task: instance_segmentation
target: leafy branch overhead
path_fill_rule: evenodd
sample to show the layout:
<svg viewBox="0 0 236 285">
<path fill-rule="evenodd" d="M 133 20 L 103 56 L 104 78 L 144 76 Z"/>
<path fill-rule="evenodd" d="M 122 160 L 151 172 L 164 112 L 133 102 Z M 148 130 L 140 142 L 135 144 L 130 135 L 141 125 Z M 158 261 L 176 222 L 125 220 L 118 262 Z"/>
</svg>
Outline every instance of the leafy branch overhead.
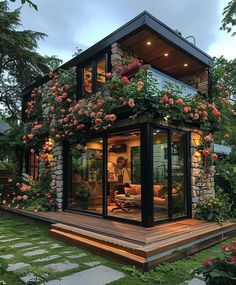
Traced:
<svg viewBox="0 0 236 285">
<path fill-rule="evenodd" d="M 29 3 L 29 6 L 34 8 L 35 10 L 39 10 L 38 9 L 37 5 L 32 2 L 33 1 L 27 0 L 20 0 L 22 5 L 27 3 L 28 5 Z M 16 2 L 16 0 L 9 0 L 12 2 Z"/>
<path fill-rule="evenodd" d="M 21 90 L 47 73 L 53 68 L 57 67 L 61 64 L 61 60 L 60 60 L 54 56 L 50 57 L 40 55 L 37 51 L 38 45 L 38 41 L 45 39 L 46 34 L 29 30 L 20 30 L 21 25 L 20 16 L 20 8 L 13 11 L 9 11 L 6 0 L 5 2 L 0 2 L 0 77 L 0 100 L 1 112 L 13 119 L 19 116 L 19 111 L 21 103 Z"/>
<path fill-rule="evenodd" d="M 234 36 L 236 33 L 236 32 L 231 31 L 236 24 L 236 0 L 231 0 L 228 4 L 224 9 L 223 14 L 224 17 L 222 21 L 222 25 L 220 29 L 222 30 L 226 30 L 228 33 L 232 32 L 232 36 Z"/>
</svg>

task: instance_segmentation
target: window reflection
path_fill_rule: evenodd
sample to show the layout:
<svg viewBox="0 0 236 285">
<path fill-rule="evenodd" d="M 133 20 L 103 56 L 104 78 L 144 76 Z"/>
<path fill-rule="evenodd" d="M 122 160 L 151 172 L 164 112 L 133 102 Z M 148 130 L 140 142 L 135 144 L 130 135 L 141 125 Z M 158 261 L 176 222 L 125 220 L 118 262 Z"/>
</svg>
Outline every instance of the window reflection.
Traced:
<svg viewBox="0 0 236 285">
<path fill-rule="evenodd" d="M 107 205 L 107 209 L 108 215 L 131 220 L 141 221 L 141 188 L 140 179 L 141 175 L 140 162 L 140 131 L 134 129 L 133 131 L 121 133 L 115 135 L 109 136 L 108 141 L 108 182 Z"/>
<path fill-rule="evenodd" d="M 92 65 L 91 65 L 84 67 L 83 76 L 83 80 L 84 84 L 83 85 L 84 89 L 84 93 L 87 94 L 93 93 L 92 92 Z"/>
<path fill-rule="evenodd" d="M 184 156 L 185 150 L 185 134 L 174 132 L 171 136 L 171 144 L 172 166 L 172 193 L 173 213 L 173 217 L 178 217 L 186 215 L 186 204 L 185 177 L 185 154 Z"/>
<path fill-rule="evenodd" d="M 154 203 L 154 220 L 156 221 L 168 218 L 168 151 L 167 146 L 168 148 L 168 144 L 167 131 L 157 129 L 153 131 L 153 177 L 154 181 L 153 185 Z"/>
<path fill-rule="evenodd" d="M 105 84 L 105 80 L 106 66 L 105 58 L 103 58 L 97 61 L 97 77 L 96 90 L 100 90 L 103 85 Z"/>
<path fill-rule="evenodd" d="M 70 196 L 68 202 L 69 208 L 87 211 L 91 212 L 102 213 L 102 181 L 103 173 L 102 175 L 103 151 L 103 144 L 102 139 L 95 139 L 97 140 L 92 140 L 86 143 L 86 146 L 82 148 L 78 145 L 73 146 L 71 150 L 72 177 L 71 191 Z"/>
</svg>

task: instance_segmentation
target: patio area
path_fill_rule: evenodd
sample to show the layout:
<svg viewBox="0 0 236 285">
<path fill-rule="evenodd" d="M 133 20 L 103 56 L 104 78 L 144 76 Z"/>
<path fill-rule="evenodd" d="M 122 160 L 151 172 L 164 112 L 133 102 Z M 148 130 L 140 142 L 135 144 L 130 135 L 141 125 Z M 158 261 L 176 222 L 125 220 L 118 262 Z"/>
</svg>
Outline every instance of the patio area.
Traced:
<svg viewBox="0 0 236 285">
<path fill-rule="evenodd" d="M 156 226 L 152 228 L 145 228 L 138 226 L 104 219 L 97 217 L 76 213 L 68 212 L 30 212 L 4 207 L 0 207 L 6 211 L 33 219 L 50 224 L 50 234 L 59 239 L 81 247 L 93 252 L 128 264 L 132 264 L 143 270 L 147 270 L 163 262 L 176 260 L 185 257 L 226 239 L 236 234 L 236 223 L 226 222 L 221 226 L 216 223 L 196 220 L 194 219 L 188 219 Z"/>
</svg>

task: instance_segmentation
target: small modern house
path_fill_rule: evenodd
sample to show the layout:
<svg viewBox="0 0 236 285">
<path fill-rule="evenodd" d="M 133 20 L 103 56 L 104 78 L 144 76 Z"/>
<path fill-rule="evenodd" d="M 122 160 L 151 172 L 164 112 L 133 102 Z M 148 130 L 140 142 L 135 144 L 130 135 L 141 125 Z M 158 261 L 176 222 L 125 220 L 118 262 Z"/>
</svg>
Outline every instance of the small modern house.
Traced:
<svg viewBox="0 0 236 285">
<path fill-rule="evenodd" d="M 157 117 L 152 119 L 144 114 L 134 119 L 129 119 L 129 114 L 121 108 L 116 114 L 118 119 L 109 129 L 88 134 L 85 145 L 81 151 L 80 141 L 73 144 L 64 143 L 52 145 L 52 155 L 54 160 L 51 187 L 56 188 L 57 198 L 57 211 L 69 211 L 102 217 L 108 219 L 130 223 L 134 223 L 144 227 L 152 227 L 159 223 L 166 223 L 181 219 L 192 218 L 198 201 L 214 196 L 214 181 L 212 172 L 200 179 L 203 173 L 201 157 L 196 155 L 199 138 L 195 126 L 188 124 L 169 124 Z M 192 43 L 148 13 L 144 12 L 105 38 L 66 63 L 61 68 L 66 69 L 75 66 L 77 74 L 77 100 L 88 97 L 102 89 L 106 81 L 106 73 L 118 74 L 123 65 L 134 60 L 140 60 L 149 65 L 152 72 L 159 80 L 159 89 L 168 81 L 182 88 L 183 96 L 194 96 L 198 91 L 209 96 L 209 74 L 212 63 L 212 59 Z M 36 179 L 39 174 L 38 161 L 35 153 L 31 153 L 26 157 L 25 170 Z M 46 77 L 24 90 L 23 110 L 29 95 L 33 88 L 43 85 L 50 78 Z"/>
</svg>

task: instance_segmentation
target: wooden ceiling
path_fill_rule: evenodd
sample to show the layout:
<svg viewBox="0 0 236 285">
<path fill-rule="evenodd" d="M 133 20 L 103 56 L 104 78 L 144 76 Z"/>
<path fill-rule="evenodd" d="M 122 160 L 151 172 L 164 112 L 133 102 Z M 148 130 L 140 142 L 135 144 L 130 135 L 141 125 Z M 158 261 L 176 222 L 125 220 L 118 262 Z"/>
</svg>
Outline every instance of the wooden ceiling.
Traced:
<svg viewBox="0 0 236 285">
<path fill-rule="evenodd" d="M 146 63 L 150 63 L 162 71 L 175 77 L 180 78 L 193 73 L 199 70 L 204 69 L 204 66 L 187 55 L 180 50 L 175 48 L 174 46 L 169 43 L 164 41 L 152 32 L 146 29 L 142 29 L 142 30 L 131 36 L 127 38 L 121 42 L 123 48 L 133 51 L 136 55 Z M 150 45 L 147 45 L 147 41 L 151 43 Z M 165 56 L 166 53 L 169 56 Z"/>
</svg>

